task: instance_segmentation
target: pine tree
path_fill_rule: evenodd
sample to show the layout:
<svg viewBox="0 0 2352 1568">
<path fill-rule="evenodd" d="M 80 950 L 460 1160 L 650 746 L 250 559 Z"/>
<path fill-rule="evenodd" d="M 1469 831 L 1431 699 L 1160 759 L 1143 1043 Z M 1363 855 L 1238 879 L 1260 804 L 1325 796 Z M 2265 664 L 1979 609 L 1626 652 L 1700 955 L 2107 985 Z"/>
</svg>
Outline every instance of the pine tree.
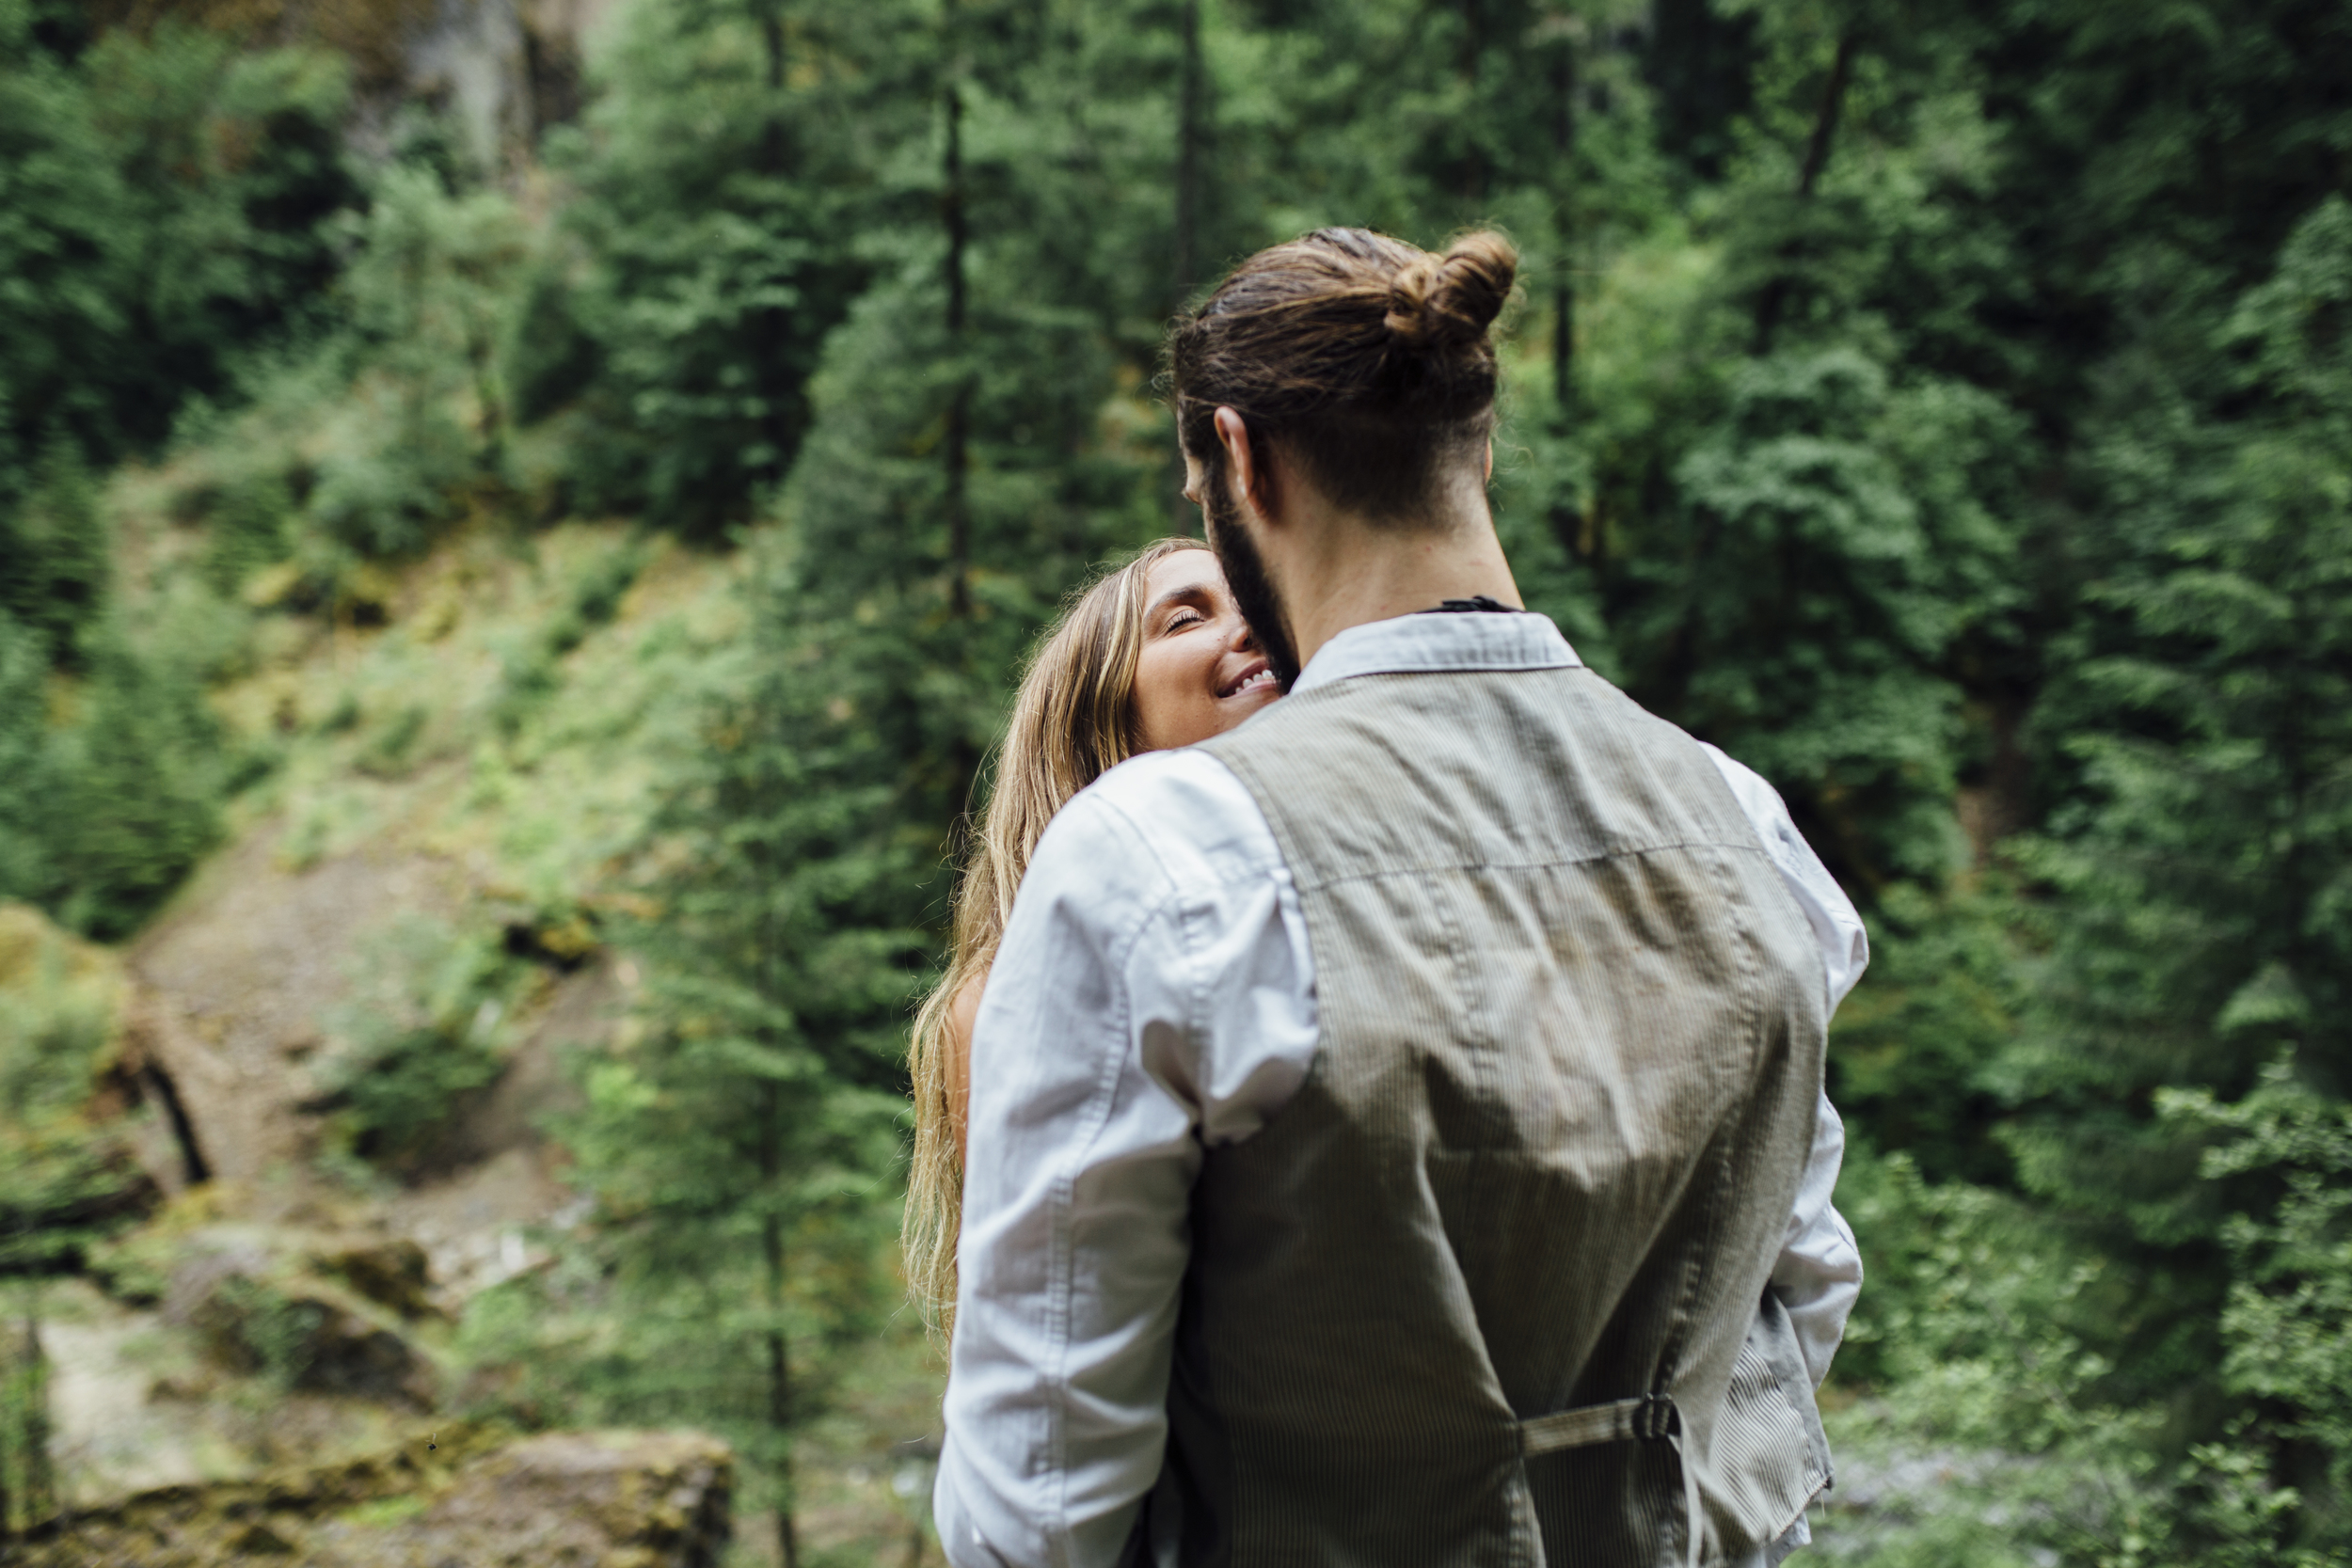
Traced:
<svg viewBox="0 0 2352 1568">
<path fill-rule="evenodd" d="M 2138 365 L 2094 457 L 2117 525 L 2113 551 L 2085 594 L 2090 611 L 2050 704 L 2085 787 L 2053 820 L 2031 863 L 2064 898 L 2041 1023 L 2010 1065 L 2010 1090 L 2031 1107 L 2011 1136 L 2029 1183 L 2114 1230 L 2158 1278 L 2141 1329 L 2163 1344 L 2137 1367 L 2152 1387 L 2207 1375 L 2222 1217 L 2263 1195 L 2200 1180 L 2200 1143 L 2149 1114 L 2151 1090 L 2182 1085 L 2237 1099 L 2282 1052 L 2306 1082 L 2334 1097 L 2352 1089 L 2352 1008 L 2340 890 L 2352 875 L 2352 729 L 2345 725 L 2352 613 L 2352 367 L 2333 325 L 2352 301 L 2352 208 L 2330 197 L 2289 236 L 2272 277 L 2246 293 L 2195 360 Z"/>
<path fill-rule="evenodd" d="M 550 138 L 549 158 L 575 187 L 514 341 L 518 398 L 526 419 L 574 406 L 566 470 L 589 504 L 645 509 L 665 524 L 708 539 L 750 516 L 755 491 L 773 488 L 790 468 L 808 420 L 805 383 L 822 342 L 868 271 L 857 222 L 876 173 L 877 141 L 889 146 L 902 66 L 892 59 L 895 37 L 910 24 L 905 7 L 828 8 L 773 0 L 632 8 L 595 68 L 601 93 L 582 123 Z"/>
<path fill-rule="evenodd" d="M 710 1421 L 733 1436 L 754 1469 L 751 1496 L 771 1510 L 783 1561 L 798 1561 L 791 1448 L 795 1430 L 823 1406 L 826 1360 L 805 1354 L 871 1329 L 889 1218 L 886 1177 L 897 1141 L 899 1035 L 924 934 L 894 925 L 894 893 L 916 872 L 920 847 L 890 834 L 876 785 L 878 737 L 833 711 L 842 699 L 822 681 L 821 653 L 774 613 L 784 600 L 769 577 L 791 568 L 770 553 L 752 605 L 752 627 L 731 678 L 706 700 L 702 752 L 667 819 L 674 868 L 651 890 L 661 913 L 630 935 L 654 972 L 639 1043 L 589 1069 L 589 1108 L 571 1133 L 584 1177 L 602 1202 L 606 1243 L 622 1269 L 625 1309 L 645 1308 L 624 1407 Z"/>
<path fill-rule="evenodd" d="M 119 629 L 109 629 L 99 636 L 82 719 L 54 738 L 59 791 L 70 805 L 54 844 L 59 911 L 67 925 L 102 940 L 118 940 L 131 931 L 169 894 L 218 836 L 218 778 L 224 759 L 216 739 L 217 723 L 190 672 L 157 669 L 130 646 Z"/>
<path fill-rule="evenodd" d="M 24 0 L 0 0 L 0 276 L 8 278 L 10 330 L 0 342 L 0 511 L 18 496 L 36 453 L 61 438 L 96 461 L 155 446 L 190 392 L 215 398 L 230 392 L 237 365 L 309 319 L 337 270 L 332 216 L 359 199 L 340 143 L 349 87 L 342 61 L 312 52 L 239 50 L 230 40 L 167 19 L 151 37 L 114 28 L 83 50 L 58 50 L 39 8 Z"/>
</svg>

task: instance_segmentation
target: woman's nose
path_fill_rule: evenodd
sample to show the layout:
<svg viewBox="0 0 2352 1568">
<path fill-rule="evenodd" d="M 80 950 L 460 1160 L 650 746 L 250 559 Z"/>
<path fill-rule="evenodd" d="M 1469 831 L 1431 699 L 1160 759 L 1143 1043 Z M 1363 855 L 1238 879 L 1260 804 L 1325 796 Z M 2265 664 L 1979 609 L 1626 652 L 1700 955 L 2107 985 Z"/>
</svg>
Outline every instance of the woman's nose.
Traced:
<svg viewBox="0 0 2352 1568">
<path fill-rule="evenodd" d="M 1250 652 L 1260 651 L 1254 630 L 1247 620 L 1236 610 L 1234 616 L 1236 626 L 1232 644 L 1236 651 Z"/>
</svg>

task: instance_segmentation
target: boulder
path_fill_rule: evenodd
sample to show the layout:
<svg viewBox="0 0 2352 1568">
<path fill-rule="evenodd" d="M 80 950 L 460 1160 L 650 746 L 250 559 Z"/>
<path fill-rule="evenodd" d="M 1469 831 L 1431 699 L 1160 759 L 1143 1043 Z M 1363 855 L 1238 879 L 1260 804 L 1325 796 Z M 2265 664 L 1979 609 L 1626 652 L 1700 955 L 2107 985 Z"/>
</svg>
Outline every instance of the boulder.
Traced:
<svg viewBox="0 0 2352 1568">
<path fill-rule="evenodd" d="M 536 1568 L 556 1563 L 599 1568 L 717 1568 L 728 1537 L 733 1458 L 723 1442 L 694 1433 L 611 1431 L 549 1433 L 511 1440 L 485 1428 L 454 1427 L 418 1435 L 398 1449 L 350 1464 L 273 1474 L 251 1481 L 162 1488 L 104 1507 L 74 1511 L 36 1530 L 10 1561 L 25 1568 L 208 1568 L 228 1560 L 282 1560 L 320 1568 Z"/>
<path fill-rule="evenodd" d="M 317 1249 L 312 1238 L 257 1227 L 223 1227 L 196 1236 L 172 1272 L 163 1308 L 167 1321 L 194 1329 L 209 1356 L 230 1371 L 272 1375 L 291 1390 L 344 1395 L 427 1410 L 433 1403 L 437 1369 L 411 1339 L 401 1314 L 373 1296 L 387 1293 L 424 1307 L 421 1252 L 409 1243 Z M 346 1283 L 354 1271 L 371 1289 L 367 1294 Z"/>
<path fill-rule="evenodd" d="M 434 1501 L 416 1525 L 418 1536 L 447 1546 L 470 1568 L 532 1568 L 541 1563 L 574 1561 L 617 1568 L 704 1568 L 715 1562 L 727 1532 L 732 1455 L 715 1440 L 693 1433 L 557 1432 L 526 1438 L 474 1467 Z"/>
<path fill-rule="evenodd" d="M 322 1245 L 312 1254 L 317 1269 L 340 1280 L 365 1298 L 407 1319 L 441 1316 L 430 1297 L 428 1260 L 422 1246 L 408 1238 L 368 1238 Z"/>
</svg>

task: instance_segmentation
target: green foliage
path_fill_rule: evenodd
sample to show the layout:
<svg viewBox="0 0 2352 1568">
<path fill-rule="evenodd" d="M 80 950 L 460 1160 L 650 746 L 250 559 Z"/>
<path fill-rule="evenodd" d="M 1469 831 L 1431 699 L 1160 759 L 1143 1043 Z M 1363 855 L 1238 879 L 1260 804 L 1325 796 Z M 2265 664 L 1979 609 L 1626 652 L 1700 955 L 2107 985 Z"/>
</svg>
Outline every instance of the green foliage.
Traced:
<svg viewBox="0 0 2352 1568">
<path fill-rule="evenodd" d="M 454 514 L 461 485 L 496 473 L 503 455 L 508 417 L 495 353 L 526 243 L 519 216 L 506 198 L 485 190 L 452 196 L 429 169 L 395 165 L 377 179 L 354 261 L 343 280 L 355 339 L 351 351 L 358 374 L 309 502 L 310 512 L 332 539 L 366 557 L 415 552 Z"/>
<path fill-rule="evenodd" d="M 515 970 L 490 938 L 468 933 L 425 914 L 399 913 L 364 946 L 351 966 L 352 990 L 325 1022 L 334 1043 L 314 1072 L 324 1102 L 338 1111 L 339 1131 L 353 1154 L 393 1169 L 430 1151 L 431 1141 L 468 1097 L 494 1081 L 501 1068 L 499 1026 L 515 996 Z"/>
<path fill-rule="evenodd" d="M 110 573 L 104 529 L 98 515 L 96 486 L 78 451 L 64 442 L 53 441 L 41 458 L 31 496 L 14 512 L 0 511 L 0 608 L 40 639 L 49 663 L 71 668 L 82 660 L 81 639 L 104 606 Z"/>
<path fill-rule="evenodd" d="M 550 150 L 576 188 L 556 244 L 543 260 L 514 344 L 515 381 L 530 413 L 579 402 L 567 467 L 588 505 L 641 509 L 670 525 L 706 536 L 744 516 L 755 485 L 773 485 L 788 468 L 807 422 L 805 379 L 866 270 L 847 224 L 867 170 L 853 160 L 850 127 L 889 105 L 875 90 L 898 81 L 888 8 L 632 7 L 601 66 L 603 93 L 580 130 Z M 882 82 L 858 80 L 878 67 Z"/>
<path fill-rule="evenodd" d="M 2352 848 L 2343 781 L 2352 750 L 2344 721 L 2345 562 L 2352 546 L 2352 403 L 2345 400 L 2342 339 L 2328 322 L 2342 310 L 2352 236 L 2342 200 L 2328 200 L 2291 231 L 2269 272 L 2205 316 L 2201 331 L 2139 348 L 2093 409 L 2086 481 L 2106 493 L 2080 616 L 2062 645 L 2042 720 L 2073 785 L 2020 857 L 2063 905 L 2029 1032 L 2000 1060 L 1993 1081 L 2021 1109 L 2002 1131 L 2030 1187 L 2097 1224 L 2106 1244 L 2144 1271 L 2150 1296 L 2118 1350 L 2149 1391 L 2198 1386 L 2233 1409 L 2215 1338 L 2231 1275 L 2223 1223 L 2244 1196 L 2200 1166 L 2201 1141 L 2153 1114 L 2155 1090 L 2194 1086 L 2232 1100 L 2253 1089 L 2257 1066 L 2287 1050 L 2314 1085 L 2344 1093 L 2352 1027 L 2340 904 Z"/>
<path fill-rule="evenodd" d="M 235 364 L 261 341 L 296 323 L 333 273 L 333 241 L 320 221 L 356 196 L 339 149 L 347 91 L 342 61 L 310 53 L 242 53 L 227 38 L 166 21 L 150 39 L 113 30 L 71 62 L 39 45 L 34 10 L 22 0 L 0 4 L 0 304 L 15 327 L 0 346 L 0 510 L 14 499 L 31 455 L 52 439 L 65 438 L 97 460 L 160 441 L 187 394 L 217 395 L 230 387 Z"/>
<path fill-rule="evenodd" d="M 1870 1282 L 1838 1361 L 1841 1381 L 1858 1375 L 1889 1392 L 1831 1418 L 1847 1489 L 1857 1473 L 1876 1494 L 1854 1507 L 1833 1493 L 1822 1538 L 1871 1563 L 1915 1565 L 1994 1561 L 2313 1563 L 2340 1560 L 2344 1543 L 2332 1500 L 2341 1481 L 2340 1354 L 2341 1241 L 2304 1250 L 2284 1238 L 2319 1215 L 2308 1210 L 2277 1230 L 2239 1220 L 2234 1244 L 2262 1263 L 2233 1293 L 2230 1377 L 2236 1389 L 2275 1399 L 2271 1419 L 2239 1417 L 2184 1447 L 2179 1434 L 2189 1407 L 2118 1399 L 2117 1366 L 2099 1352 L 2113 1315 L 2136 1311 L 2134 1283 L 2016 1196 L 1956 1182 L 1928 1185 L 1906 1158 L 1859 1150 L 1839 1197 L 1863 1238 Z M 2235 1134 L 2208 1164 L 2217 1178 L 2285 1168 L 2314 1197 L 2344 1174 L 2344 1116 L 2277 1075 L 2255 1105 L 2218 1107 L 2208 1096 L 2173 1096 L 2166 1113 L 2193 1135 Z M 2282 1463 L 2311 1476 L 2304 1490 L 2278 1480 Z M 1899 1491 L 1904 1475 L 1935 1482 Z M 2331 1499 L 2315 1513 L 2311 1491 Z"/>
<path fill-rule="evenodd" d="M 310 1369 L 310 1349 L 326 1315 L 325 1307 L 316 1302 L 292 1299 L 262 1280 L 234 1275 L 221 1282 L 207 1304 L 208 1311 L 225 1331 L 215 1337 L 226 1358 L 242 1370 L 257 1372 L 282 1393 L 297 1387 Z"/>
<path fill-rule="evenodd" d="M 233 396 L 243 366 L 304 326 L 338 267 L 332 216 L 358 198 L 340 146 L 348 96 L 343 62 L 316 53 L 243 50 L 228 38 L 167 20 L 151 34 L 58 32 L 57 18 L 17 0 L 0 0 L 0 309 L 11 325 L 0 339 L 0 746 L 9 765 L 0 797 L 0 895 L 35 899 L 93 935 L 123 936 L 161 901 L 215 836 L 215 803 L 228 767 L 199 686 L 223 672 L 219 630 L 197 626 L 206 611 L 184 597 L 135 640 L 118 603 L 107 531 L 89 465 L 156 448 L 188 401 Z M 207 569 L 220 588 L 282 552 L 285 497 L 246 491 L 228 499 Z M 36 662 L 75 677 L 46 692 Z M 212 651 L 180 668 L 171 659 L 209 641 Z"/>
<path fill-rule="evenodd" d="M 2007 887 L 1958 889 L 1940 896 L 1914 884 L 1889 886 L 1867 919 L 1873 953 L 1867 984 L 1851 994 L 1833 1021 L 1828 1071 L 1830 1095 L 1846 1119 L 1882 1148 L 1901 1150 L 1930 1180 L 1962 1180 L 1998 1186 L 2010 1179 L 2010 1163 L 1991 1136 L 2006 1107 L 1987 1084 L 1989 1069 L 2013 1041 L 2027 994 L 2021 937 L 2011 927 L 2013 896 Z"/>
<path fill-rule="evenodd" d="M 115 1130 L 95 1126 L 87 1112 L 100 1075 L 109 1064 L 118 1006 L 116 977 L 101 959 L 23 905 L 0 904 L 0 1123 L 8 1129 L 0 1158 L 0 1275 L 47 1271 L 72 1259 L 132 1207 L 140 1183 Z"/>
<path fill-rule="evenodd" d="M 2047 1219 L 2011 1196 L 1954 1181 L 1931 1186 L 1904 1155 L 1879 1158 L 1864 1148 L 1851 1159 L 1838 1199 L 1864 1241 L 1867 1288 L 1838 1359 L 1841 1383 L 1858 1374 L 1889 1392 L 1831 1418 L 1842 1483 L 1818 1533 L 1836 1549 L 1876 1564 L 2161 1562 L 2171 1526 L 2153 1447 L 2162 1433 L 2156 1414 L 2116 1405 L 2103 1391 L 2112 1366 L 2096 1351 L 2100 1317 L 2118 1307 L 2122 1284 Z M 1858 1475 L 1877 1483 L 1862 1507 L 1840 1506 Z"/>
<path fill-rule="evenodd" d="M 205 509 L 211 533 L 201 569 L 206 582 L 219 594 L 236 593 L 255 572 L 283 560 L 291 545 L 290 531 L 297 511 L 291 489 L 282 472 L 265 471 L 239 475 L 230 481 Z"/>
<path fill-rule="evenodd" d="M 34 899 L 49 886 L 44 829 L 56 801 L 48 779 L 46 660 L 39 639 L 0 610 L 0 898 Z"/>
<path fill-rule="evenodd" d="M 643 1034 L 614 1056 L 582 1062 L 587 1106 L 566 1131 L 583 1180 L 596 1196 L 631 1334 L 605 1350 L 590 1380 L 624 1409 L 701 1412 L 753 1460 L 757 1500 L 788 1511 L 792 1430 L 822 1406 L 825 1356 L 807 1354 L 873 1329 L 882 1299 L 877 1259 L 892 1219 L 885 1173 L 897 1152 L 899 1033 L 924 938 L 892 925 L 925 847 L 894 830 L 884 773 L 892 759 L 875 732 L 828 709 L 838 699 L 814 676 L 822 668 L 762 594 L 744 657 L 705 703 L 702 755 L 664 823 L 675 841 L 674 866 L 655 890 L 662 915 L 629 934 L 654 967 Z"/>
<path fill-rule="evenodd" d="M 2266 1419 L 2244 1422 L 2231 1433 L 2231 1446 L 2258 1478 L 2286 1470 L 2302 1481 L 2295 1540 L 2340 1553 L 2352 1547 L 2352 1249 L 2345 1222 L 2352 1206 L 2352 1110 L 2300 1083 L 2284 1058 L 2266 1069 L 2255 1090 L 2233 1103 L 2219 1103 L 2208 1090 L 2170 1091 L 2159 1097 L 2162 1120 L 2188 1147 L 2207 1146 L 2201 1172 L 2252 1206 L 2232 1216 L 2222 1230 L 2232 1275 L 2219 1329 L 2227 1351 L 2221 1372 L 2229 1391 L 2255 1400 Z"/>
<path fill-rule="evenodd" d="M 562 686 L 561 660 L 574 650 L 594 628 L 610 621 L 647 558 L 641 541 L 626 545 L 591 562 L 569 586 L 564 602 L 525 642 L 503 658 L 501 689 L 493 712 L 501 733 L 511 739 Z"/>
<path fill-rule="evenodd" d="M 215 718 L 205 704 L 196 672 L 172 668 L 135 650 L 119 626 L 99 633 L 90 674 L 79 696 L 77 720 L 53 735 L 52 777 L 65 805 L 53 824 L 52 885 L 43 892 L 72 927 L 106 941 L 125 935 L 164 899 L 219 834 L 217 808 L 221 757 Z"/>
</svg>

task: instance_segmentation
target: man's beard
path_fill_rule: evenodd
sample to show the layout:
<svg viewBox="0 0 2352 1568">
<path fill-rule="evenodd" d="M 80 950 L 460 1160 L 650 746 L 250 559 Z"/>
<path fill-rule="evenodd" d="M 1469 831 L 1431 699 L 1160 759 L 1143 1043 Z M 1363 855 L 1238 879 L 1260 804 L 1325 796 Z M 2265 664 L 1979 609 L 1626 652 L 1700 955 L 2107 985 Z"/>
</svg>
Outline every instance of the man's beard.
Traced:
<svg viewBox="0 0 2352 1568">
<path fill-rule="evenodd" d="M 1279 594 L 1274 587 L 1220 473 L 1203 483 L 1207 539 L 1219 559 L 1235 601 L 1266 659 L 1279 689 L 1288 693 L 1301 668 L 1287 625 Z"/>
</svg>

